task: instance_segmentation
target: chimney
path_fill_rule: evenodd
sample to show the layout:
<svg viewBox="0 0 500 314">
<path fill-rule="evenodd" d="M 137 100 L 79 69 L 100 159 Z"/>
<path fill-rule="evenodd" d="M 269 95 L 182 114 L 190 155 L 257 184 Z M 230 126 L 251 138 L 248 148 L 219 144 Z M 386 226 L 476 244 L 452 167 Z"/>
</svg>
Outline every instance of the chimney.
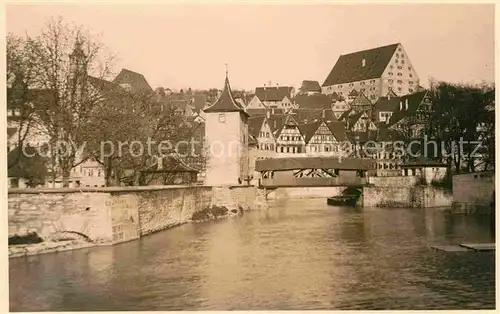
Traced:
<svg viewBox="0 0 500 314">
<path fill-rule="evenodd" d="M 408 110 L 408 99 L 406 99 L 405 102 L 405 110 Z"/>
<path fill-rule="evenodd" d="M 401 99 L 400 104 L 400 111 L 404 110 L 402 109 L 403 107 L 403 103 Z"/>
<path fill-rule="evenodd" d="M 271 113 L 269 109 L 266 111 L 266 118 L 269 119 L 270 119 L 270 117 Z"/>
<path fill-rule="evenodd" d="M 365 67 L 366 63 L 366 60 L 364 59 L 362 59 L 362 67 Z"/>
</svg>

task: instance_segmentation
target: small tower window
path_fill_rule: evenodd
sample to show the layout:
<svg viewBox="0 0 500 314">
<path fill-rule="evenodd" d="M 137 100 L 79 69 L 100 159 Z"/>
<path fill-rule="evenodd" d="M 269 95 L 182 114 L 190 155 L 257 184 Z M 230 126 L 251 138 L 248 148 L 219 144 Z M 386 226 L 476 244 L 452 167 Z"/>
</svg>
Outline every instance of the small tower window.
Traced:
<svg viewBox="0 0 500 314">
<path fill-rule="evenodd" d="M 224 114 L 219 114 L 219 123 L 225 123 L 226 121 L 226 115 Z"/>
<path fill-rule="evenodd" d="M 366 65 L 366 60 L 364 59 L 362 59 L 362 67 L 365 67 Z"/>
</svg>

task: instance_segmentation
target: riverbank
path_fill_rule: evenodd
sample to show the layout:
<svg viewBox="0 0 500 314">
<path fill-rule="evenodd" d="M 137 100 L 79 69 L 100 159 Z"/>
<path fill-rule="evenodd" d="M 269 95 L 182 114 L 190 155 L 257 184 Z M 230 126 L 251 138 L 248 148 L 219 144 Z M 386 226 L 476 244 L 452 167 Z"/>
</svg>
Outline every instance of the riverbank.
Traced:
<svg viewBox="0 0 500 314">
<path fill-rule="evenodd" d="M 67 240 L 51 241 L 45 241 L 37 243 L 23 244 L 9 245 L 9 258 L 13 258 L 27 256 L 68 251 L 107 245 L 90 242 L 82 241 L 82 239 L 65 239 Z M 230 210 L 223 206 L 214 206 L 198 211 L 193 214 L 192 218 L 185 222 L 169 226 L 163 230 L 171 229 L 187 223 L 201 223 L 241 216 L 244 211 L 242 207 Z"/>
<path fill-rule="evenodd" d="M 105 311 L 161 311 L 274 310 L 386 310 L 495 309 L 495 252 L 438 252 L 429 247 L 436 244 L 449 245 L 492 242 L 488 233 L 489 221 L 485 216 L 451 215 L 444 211 L 410 208 L 357 210 L 328 206 L 324 199 L 269 200 L 269 210 L 250 210 L 242 215 L 205 223 L 190 223 L 119 245 L 41 255 L 29 258 L 10 259 L 8 275 L 12 278 L 9 293 L 10 312 Z"/>
<path fill-rule="evenodd" d="M 9 238 L 35 233 L 43 239 L 43 243 L 9 247 L 9 257 L 47 253 L 93 246 L 117 244 L 134 240 L 147 235 L 192 221 L 198 214 L 212 208 L 226 208 L 227 215 L 233 215 L 237 212 L 259 208 L 266 206 L 264 194 L 254 186 L 217 187 L 203 186 L 153 186 L 149 187 L 121 187 L 86 189 L 23 189 L 9 190 L 9 218 Z M 73 242 L 59 243 L 58 240 L 68 235 L 78 235 Z M 218 215 L 207 215 L 204 220 L 216 219 Z"/>
</svg>

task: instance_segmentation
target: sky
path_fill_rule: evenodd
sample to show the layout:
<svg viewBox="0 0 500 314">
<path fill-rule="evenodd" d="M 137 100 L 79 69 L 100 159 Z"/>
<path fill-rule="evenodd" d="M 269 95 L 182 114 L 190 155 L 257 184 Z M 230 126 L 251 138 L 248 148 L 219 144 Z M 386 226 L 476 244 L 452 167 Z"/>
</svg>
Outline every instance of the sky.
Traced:
<svg viewBox="0 0 500 314">
<path fill-rule="evenodd" d="M 126 68 L 143 74 L 153 88 L 161 86 L 176 89 L 191 87 L 195 89 L 223 88 L 226 62 L 232 88 L 250 90 L 268 83 L 299 87 L 303 80 L 317 80 L 321 85 L 340 55 L 399 42 L 403 45 L 421 81 L 421 85 L 426 86 L 429 78 L 453 82 L 473 83 L 494 82 L 494 4 L 428 4 L 372 5 L 364 4 L 345 5 L 326 3 L 310 5 L 288 4 L 265 5 L 261 4 L 142 4 L 89 5 L 77 4 L 7 5 L 7 33 L 37 35 L 51 17 L 61 16 L 66 21 L 80 25 L 98 35 L 106 47 L 116 55 L 115 72 Z"/>
</svg>

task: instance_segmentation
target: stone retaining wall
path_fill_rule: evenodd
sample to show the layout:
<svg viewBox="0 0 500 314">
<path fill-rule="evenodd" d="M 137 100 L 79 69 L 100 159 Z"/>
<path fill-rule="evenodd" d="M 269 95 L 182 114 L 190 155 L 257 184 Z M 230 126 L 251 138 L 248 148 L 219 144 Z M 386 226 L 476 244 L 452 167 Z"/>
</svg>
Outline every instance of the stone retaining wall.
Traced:
<svg viewBox="0 0 500 314">
<path fill-rule="evenodd" d="M 432 186 L 414 186 L 408 187 L 385 186 L 381 187 L 363 187 L 363 205 L 366 207 L 448 207 L 452 206 L 452 201 L 453 197 L 452 193 Z"/>
<path fill-rule="evenodd" d="M 125 187 L 66 189 L 9 189 L 8 206 L 9 237 L 16 235 L 23 236 L 30 232 L 35 232 L 46 241 L 51 242 L 72 234 L 85 239 L 91 243 L 109 245 L 133 240 L 145 235 L 187 222 L 195 212 L 211 206 L 225 206 L 231 209 L 240 207 L 246 210 L 265 206 L 265 194 L 252 186 L 222 187 L 198 186 L 160 186 L 156 187 Z"/>
</svg>

